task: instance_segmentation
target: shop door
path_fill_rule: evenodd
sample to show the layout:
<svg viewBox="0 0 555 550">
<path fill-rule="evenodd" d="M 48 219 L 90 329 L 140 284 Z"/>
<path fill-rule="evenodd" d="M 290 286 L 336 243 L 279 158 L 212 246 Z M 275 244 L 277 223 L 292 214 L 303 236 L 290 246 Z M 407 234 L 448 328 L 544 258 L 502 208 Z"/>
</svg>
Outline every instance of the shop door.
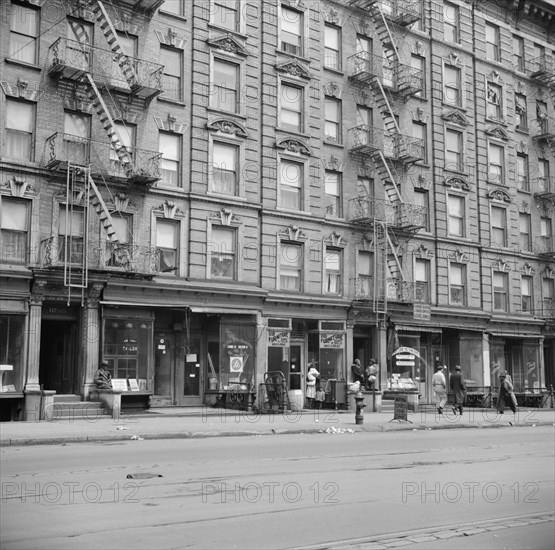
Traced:
<svg viewBox="0 0 555 550">
<path fill-rule="evenodd" d="M 166 332 L 156 332 L 154 336 L 155 348 L 154 388 L 154 395 L 152 400 L 154 406 L 169 406 L 174 404 L 173 386 L 173 382 L 175 370 L 175 340 L 174 335 Z"/>
<path fill-rule="evenodd" d="M 179 368 L 177 372 L 177 383 L 176 385 L 179 390 L 177 394 L 176 404 L 182 406 L 202 406 L 202 400 L 203 376 L 204 367 L 201 363 L 201 342 L 200 338 L 192 338 L 188 346 L 184 348 L 184 356 L 179 358 Z"/>
<path fill-rule="evenodd" d="M 39 373 L 39 382 L 46 390 L 54 390 L 59 394 L 74 394 L 78 392 L 77 367 L 77 324 L 73 321 L 67 321 L 47 320 L 41 324 L 41 339 Z"/>
</svg>

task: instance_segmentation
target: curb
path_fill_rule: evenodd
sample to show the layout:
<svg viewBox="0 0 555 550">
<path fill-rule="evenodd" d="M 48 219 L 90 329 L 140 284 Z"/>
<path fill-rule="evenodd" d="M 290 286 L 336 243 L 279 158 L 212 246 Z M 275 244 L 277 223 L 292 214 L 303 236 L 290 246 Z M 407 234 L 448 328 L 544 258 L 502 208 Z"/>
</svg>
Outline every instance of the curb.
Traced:
<svg viewBox="0 0 555 550">
<path fill-rule="evenodd" d="M 274 428 L 262 430 L 208 431 L 186 432 L 168 432 L 140 435 L 141 440 L 186 439 L 202 439 L 216 437 L 232 437 L 286 435 L 294 435 L 303 434 L 307 435 L 326 434 L 326 430 L 321 427 L 306 427 L 304 428 Z M 387 433 L 402 431 L 424 431 L 458 429 L 524 428 L 547 426 L 554 426 L 555 423 L 548 421 L 537 421 L 533 423 L 502 423 L 466 424 L 447 424 L 430 426 L 425 424 L 373 425 L 369 426 L 359 425 L 352 426 L 353 433 L 370 433 L 374 432 Z M 75 443 L 101 443 L 119 441 L 130 441 L 132 436 L 128 434 L 107 434 L 109 435 L 65 436 L 38 439 L 34 438 L 26 438 L 18 439 L 12 438 L 0 439 L 0 446 L 61 445 Z"/>
</svg>

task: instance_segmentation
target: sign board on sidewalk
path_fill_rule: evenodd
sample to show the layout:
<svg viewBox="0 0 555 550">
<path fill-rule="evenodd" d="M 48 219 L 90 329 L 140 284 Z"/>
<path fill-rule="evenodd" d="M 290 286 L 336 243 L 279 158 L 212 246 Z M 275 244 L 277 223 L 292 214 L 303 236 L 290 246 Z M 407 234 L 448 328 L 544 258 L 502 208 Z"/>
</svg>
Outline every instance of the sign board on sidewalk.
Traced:
<svg viewBox="0 0 555 550">
<path fill-rule="evenodd" d="M 407 419 L 408 401 L 408 397 L 405 393 L 400 395 L 395 396 L 394 401 L 394 418 L 389 422 L 397 420 L 403 422 L 407 422 L 411 423 L 411 421 Z"/>
</svg>

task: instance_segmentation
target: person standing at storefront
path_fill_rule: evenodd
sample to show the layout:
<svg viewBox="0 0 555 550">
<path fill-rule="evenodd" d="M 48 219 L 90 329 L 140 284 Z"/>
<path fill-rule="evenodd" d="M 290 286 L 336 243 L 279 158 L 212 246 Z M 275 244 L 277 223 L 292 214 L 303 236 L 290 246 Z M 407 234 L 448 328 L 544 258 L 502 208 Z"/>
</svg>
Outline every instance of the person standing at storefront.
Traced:
<svg viewBox="0 0 555 550">
<path fill-rule="evenodd" d="M 361 363 L 359 359 L 355 359 L 351 368 L 353 380 L 353 383 L 359 382 L 362 386 L 364 383 L 364 372 Z"/>
<path fill-rule="evenodd" d="M 443 414 L 443 409 L 447 400 L 447 389 L 445 376 L 443 372 L 445 366 L 440 364 L 435 368 L 437 369 L 432 378 L 432 383 L 433 389 L 435 393 L 435 397 L 438 414 Z"/>
<path fill-rule="evenodd" d="M 307 374 L 306 391 L 306 397 L 309 403 L 309 408 L 314 408 L 314 400 L 316 396 L 316 383 L 318 378 L 320 374 L 312 362 L 309 365 L 309 369 Z"/>
<path fill-rule="evenodd" d="M 375 390 L 377 385 L 378 366 L 376 360 L 372 358 L 369 362 L 369 364 L 366 368 L 365 372 L 366 378 L 366 390 Z"/>
<path fill-rule="evenodd" d="M 460 366 L 456 364 L 455 368 L 455 372 L 451 374 L 450 379 L 450 388 L 454 395 L 455 403 L 452 409 L 455 415 L 457 415 L 457 409 L 462 417 L 463 411 L 463 405 L 466 398 L 466 388 L 463 376 L 462 375 Z"/>
</svg>

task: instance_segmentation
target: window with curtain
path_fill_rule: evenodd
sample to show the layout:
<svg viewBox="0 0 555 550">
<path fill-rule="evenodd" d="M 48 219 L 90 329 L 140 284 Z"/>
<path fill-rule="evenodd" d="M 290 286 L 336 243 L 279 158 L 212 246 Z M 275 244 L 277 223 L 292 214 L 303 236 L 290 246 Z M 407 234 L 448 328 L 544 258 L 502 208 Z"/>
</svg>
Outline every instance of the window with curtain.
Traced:
<svg viewBox="0 0 555 550">
<path fill-rule="evenodd" d="M 449 235 L 464 237 L 465 235 L 465 198 L 457 195 L 448 195 L 448 231 Z"/>
<path fill-rule="evenodd" d="M 238 146 L 226 143 L 214 141 L 212 149 L 213 162 L 212 185 L 212 191 L 227 195 L 236 195 L 237 187 L 238 162 L 239 150 Z"/>
<path fill-rule="evenodd" d="M 488 148 L 488 157 L 489 163 L 488 180 L 495 183 L 504 184 L 504 156 L 505 152 L 503 147 L 497 144 L 489 143 Z"/>
<path fill-rule="evenodd" d="M 415 291 L 415 299 L 420 302 L 429 302 L 431 293 L 430 292 L 430 260 L 423 258 L 415 258 L 414 277 L 415 283 L 417 283 Z"/>
<path fill-rule="evenodd" d="M 2 197 L 0 201 L 0 214 L 1 260 L 8 263 L 25 263 L 28 257 L 27 251 L 28 245 L 29 217 L 29 202 L 8 197 Z"/>
<path fill-rule="evenodd" d="M 507 246 L 507 211 L 504 207 L 491 206 L 491 238 L 492 244 L 504 247 Z"/>
<path fill-rule="evenodd" d="M 527 119 L 527 99 L 525 94 L 515 93 L 515 110 L 517 122 L 517 129 L 527 130 L 528 126 Z"/>
<path fill-rule="evenodd" d="M 503 117 L 502 93 L 502 89 L 499 85 L 488 82 L 487 85 L 487 117 L 494 120 L 501 120 Z"/>
<path fill-rule="evenodd" d="M 133 247 L 133 235 L 132 216 L 128 214 L 124 214 L 119 212 L 112 213 L 112 225 L 118 242 L 113 242 L 106 239 L 106 265 L 111 267 L 128 268 L 133 261 L 136 260 Z"/>
<path fill-rule="evenodd" d="M 64 114 L 64 151 L 65 159 L 72 163 L 83 165 L 89 164 L 90 138 L 90 127 L 91 119 L 90 115 L 86 115 L 74 112 L 66 111 Z"/>
<path fill-rule="evenodd" d="M 324 256 L 324 294 L 341 294 L 341 258 L 342 254 L 341 250 L 326 248 Z"/>
<path fill-rule="evenodd" d="M 512 39 L 513 43 L 513 62 L 516 69 L 521 72 L 525 71 L 524 41 L 524 40 L 521 36 L 513 35 Z"/>
<path fill-rule="evenodd" d="M 304 19 L 302 13 L 288 8 L 284 6 L 281 6 L 280 33 L 280 49 L 285 52 L 299 56 L 303 55 L 303 35 Z"/>
<path fill-rule="evenodd" d="M 163 84 L 163 98 L 170 99 L 177 101 L 182 101 L 182 79 L 183 51 L 161 46 L 161 62 L 162 60 L 164 65 Z"/>
<path fill-rule="evenodd" d="M 238 0 L 213 0 L 213 3 L 211 13 L 211 23 L 231 31 L 239 31 L 239 20 L 240 14 Z"/>
<path fill-rule="evenodd" d="M 176 134 L 172 134 L 164 132 L 160 132 L 159 137 L 159 152 L 162 153 L 161 168 L 162 184 L 170 186 L 178 186 L 179 182 L 179 173 L 181 154 L 181 136 Z"/>
<path fill-rule="evenodd" d="M 466 267 L 464 264 L 450 263 L 449 268 L 449 280 L 450 290 L 449 294 L 450 298 L 450 304 L 455 305 L 466 305 Z"/>
<path fill-rule="evenodd" d="M 283 129 L 295 132 L 302 132 L 303 128 L 303 90 L 302 88 L 282 83 L 281 87 L 280 110 L 280 127 Z"/>
<path fill-rule="evenodd" d="M 10 31 L 8 57 L 11 59 L 30 64 L 36 64 L 37 62 L 39 28 L 40 24 L 40 14 L 39 10 L 35 9 L 12 2 L 8 11 L 10 19 Z"/>
<path fill-rule="evenodd" d="M 373 298 L 373 255 L 371 252 L 362 250 L 358 252 L 357 270 L 358 274 L 356 293 L 357 297 Z"/>
<path fill-rule="evenodd" d="M 81 207 L 60 205 L 58 221 L 58 260 L 76 264 L 83 264 L 84 258 L 84 240 L 86 217 L 86 211 Z"/>
<path fill-rule="evenodd" d="M 165 274 L 172 275 L 176 275 L 178 268 L 178 222 L 162 219 L 156 219 L 156 246 L 158 253 L 158 271 Z"/>
<path fill-rule="evenodd" d="M 238 112 L 239 106 L 238 96 L 239 80 L 239 65 L 218 59 L 214 59 L 213 68 L 213 78 L 210 102 L 211 107 L 224 111 L 231 112 Z"/>
<path fill-rule="evenodd" d="M 303 175 L 304 168 L 302 164 L 287 160 L 282 159 L 280 163 L 280 177 L 279 198 L 278 203 L 280 207 L 296 210 L 302 210 Z"/>
<path fill-rule="evenodd" d="M 303 248 L 301 245 L 285 243 L 280 243 L 279 258 L 279 275 L 280 289 L 290 291 L 300 291 L 302 286 L 301 282 L 302 274 L 302 268 Z"/>
<path fill-rule="evenodd" d="M 335 217 L 342 217 L 341 190 L 341 174 L 336 172 L 325 171 L 325 192 L 324 203 L 326 216 Z"/>
<path fill-rule="evenodd" d="M 232 280 L 236 278 L 236 232 L 234 228 L 224 227 L 217 227 L 213 226 L 211 232 L 211 241 L 209 244 L 209 249 L 211 252 L 211 277 L 215 278 Z"/>
<path fill-rule="evenodd" d="M 499 272 L 495 271 L 493 274 L 493 282 L 494 304 L 494 310 L 508 311 L 508 274 L 503 272 Z"/>
<path fill-rule="evenodd" d="M 324 106 L 325 118 L 325 125 L 324 129 L 325 139 L 337 143 L 342 143 L 341 132 L 341 103 L 339 100 L 331 98 L 326 98 Z"/>
<path fill-rule="evenodd" d="M 32 160 L 33 143 L 35 123 L 35 108 L 34 104 L 10 99 L 6 99 L 6 156 L 17 159 L 26 160 Z"/>
<path fill-rule="evenodd" d="M 337 27 L 329 25 L 325 25 L 324 34 L 324 66 L 331 69 L 340 70 L 341 68 L 341 30 Z"/>
</svg>

